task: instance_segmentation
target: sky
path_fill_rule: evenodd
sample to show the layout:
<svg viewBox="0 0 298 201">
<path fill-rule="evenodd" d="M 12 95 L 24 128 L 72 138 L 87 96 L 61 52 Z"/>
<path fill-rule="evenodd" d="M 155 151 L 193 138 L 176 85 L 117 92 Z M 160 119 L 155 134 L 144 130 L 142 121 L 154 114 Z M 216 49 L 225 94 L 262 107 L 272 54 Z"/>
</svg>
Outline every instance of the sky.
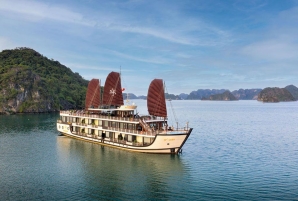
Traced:
<svg viewBox="0 0 298 201">
<path fill-rule="evenodd" d="M 95 78 L 100 79 L 103 86 L 108 73 L 114 71 L 121 72 L 122 85 L 127 93 L 133 93 L 137 95 L 146 95 L 151 81 L 156 78 L 165 80 L 166 92 L 172 94 L 189 93 L 198 89 L 227 89 L 231 90 L 272 87 L 283 87 L 292 84 L 298 87 L 298 1 L 294 0 L 164 0 L 123 0 L 119 1 L 83 0 L 0 0 L 0 51 L 20 47 L 28 47 L 33 49 L 50 59 L 56 60 L 88 80 Z"/>
</svg>

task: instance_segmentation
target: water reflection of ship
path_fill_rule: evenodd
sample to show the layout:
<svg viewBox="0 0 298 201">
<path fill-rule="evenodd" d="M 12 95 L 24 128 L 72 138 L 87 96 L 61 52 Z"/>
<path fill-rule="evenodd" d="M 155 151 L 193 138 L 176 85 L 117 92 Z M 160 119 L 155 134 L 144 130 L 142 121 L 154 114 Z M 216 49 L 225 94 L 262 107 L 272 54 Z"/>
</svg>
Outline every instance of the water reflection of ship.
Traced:
<svg viewBox="0 0 298 201">
<path fill-rule="evenodd" d="M 87 186 L 93 186 L 88 188 L 94 196 L 101 199 L 105 197 L 105 196 L 115 198 L 128 199 L 131 194 L 136 191 L 150 197 L 152 192 L 156 192 L 156 189 L 166 192 L 174 186 L 178 185 L 173 182 L 173 178 L 176 180 L 182 179 L 185 173 L 185 169 L 179 155 L 155 155 L 147 154 L 140 157 L 140 153 L 126 152 L 110 147 L 95 145 L 97 144 L 88 143 L 61 136 L 57 138 L 57 148 L 60 162 L 66 173 L 73 170 L 71 168 L 76 168 L 80 175 L 84 175 L 84 179 Z"/>
</svg>

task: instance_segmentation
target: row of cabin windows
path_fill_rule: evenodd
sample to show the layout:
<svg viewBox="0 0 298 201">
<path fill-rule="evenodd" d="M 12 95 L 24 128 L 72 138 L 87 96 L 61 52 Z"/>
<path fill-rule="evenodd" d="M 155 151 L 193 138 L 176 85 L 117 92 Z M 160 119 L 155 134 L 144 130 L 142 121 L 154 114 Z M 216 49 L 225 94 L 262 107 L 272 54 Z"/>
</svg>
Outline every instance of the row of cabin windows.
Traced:
<svg viewBox="0 0 298 201">
<path fill-rule="evenodd" d="M 125 129 L 136 130 L 137 127 L 136 124 L 126 123 L 119 122 L 109 121 L 103 121 L 103 126 L 107 127 L 111 127 L 116 128 Z"/>
<path fill-rule="evenodd" d="M 132 142 L 136 140 L 136 136 L 124 134 L 120 134 L 117 136 L 115 136 L 115 132 L 110 132 L 106 131 L 104 134 L 102 130 L 97 130 L 89 128 L 88 128 L 81 130 L 80 131 L 80 127 L 73 127 L 72 129 L 76 132 L 84 132 L 88 134 L 97 135 L 101 137 L 103 137 L 103 135 L 107 138 L 113 139 L 117 138 L 120 139 L 120 135 L 123 140 L 130 142 Z M 149 138 L 143 137 L 143 142 L 146 143 L 152 143 L 153 139 L 154 138 Z M 62 128 L 63 130 L 63 125 Z M 60 126 L 59 127 L 60 129 Z"/>
<path fill-rule="evenodd" d="M 81 132 L 94 135 L 95 134 L 101 137 L 103 137 L 103 135 L 107 138 L 113 139 L 117 138 L 120 139 L 120 138 L 126 141 L 131 142 L 135 141 L 137 136 L 124 134 L 120 134 L 117 136 L 116 137 L 115 132 L 109 132 L 107 131 L 104 133 L 100 130 L 97 131 L 93 129 L 86 129 L 88 128 L 81 130 Z M 150 143 L 154 140 L 152 138 L 148 138 L 144 137 L 143 140 L 144 143 Z M 80 127 L 74 127 L 74 131 L 79 132 L 80 132 Z"/>
<path fill-rule="evenodd" d="M 108 127 L 118 128 L 125 129 L 136 130 L 137 127 L 136 124 L 126 123 L 111 121 L 103 121 L 103 126 Z M 68 117 L 62 116 L 62 121 L 65 122 L 81 123 L 91 124 L 95 124 L 95 120 L 93 119 L 81 119 L 81 122 L 80 121 L 80 119 L 75 117 Z M 102 125 L 102 121 L 99 121 L 99 125 L 101 126 Z"/>
<path fill-rule="evenodd" d="M 82 119 L 74 117 L 68 117 L 62 116 L 61 119 L 63 122 L 68 122 L 79 123 L 94 124 L 95 124 L 95 119 Z M 100 125 L 102 125 L 102 121 L 98 121 L 98 125 L 102 126 Z"/>
</svg>

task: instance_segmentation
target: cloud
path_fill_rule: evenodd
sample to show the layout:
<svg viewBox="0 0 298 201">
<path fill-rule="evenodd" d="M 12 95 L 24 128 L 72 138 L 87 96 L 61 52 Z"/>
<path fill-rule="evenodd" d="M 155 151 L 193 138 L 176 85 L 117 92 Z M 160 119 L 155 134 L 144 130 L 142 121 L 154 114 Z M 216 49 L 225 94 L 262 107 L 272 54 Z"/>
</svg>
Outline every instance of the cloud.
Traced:
<svg viewBox="0 0 298 201">
<path fill-rule="evenodd" d="M 126 54 L 122 53 L 112 50 L 109 51 L 109 52 L 119 57 L 120 57 L 131 60 L 143 62 L 147 63 L 162 64 L 168 64 L 172 62 L 171 60 L 167 59 L 166 59 L 162 57 L 147 58 L 147 59 L 139 57 L 133 56 Z"/>
<path fill-rule="evenodd" d="M 148 36 L 174 43 L 190 46 L 213 46 L 225 44 L 231 41 L 230 33 L 217 27 L 216 27 L 209 23 L 205 23 L 201 20 L 192 18 L 183 14 L 177 15 L 166 13 L 159 13 L 159 16 L 162 20 L 157 23 L 147 22 L 137 17 L 132 19 L 128 11 L 118 10 L 111 10 L 108 12 L 102 8 L 100 12 L 96 12 L 91 8 L 88 13 L 85 13 L 76 12 L 71 9 L 57 4 L 43 3 L 36 1 L 18 1 L 2 0 L 0 6 L 0 10 L 4 11 L 4 14 L 19 18 L 23 20 L 28 20 L 33 22 L 47 20 L 53 20 L 65 23 L 77 24 L 83 26 L 94 27 L 98 30 L 113 32 L 117 31 L 117 32 L 138 34 L 142 36 Z M 167 20 L 168 16 L 167 15 L 173 16 L 173 19 Z M 10 15 L 10 13 L 15 13 L 19 15 Z M 155 9 L 151 12 L 157 12 Z M 176 28 L 179 23 L 179 29 Z"/>
<path fill-rule="evenodd" d="M 65 63 L 64 65 L 70 68 L 75 69 L 89 70 L 104 71 L 113 71 L 114 68 L 110 67 L 102 66 L 95 66 L 82 64 L 76 63 Z"/>
<path fill-rule="evenodd" d="M 270 40 L 268 41 L 262 41 L 250 44 L 246 46 L 242 49 L 242 53 L 249 56 L 259 59 L 264 59 L 270 61 L 282 60 L 297 59 L 298 52 L 298 48 L 296 44 L 290 43 L 283 41 Z"/>
<path fill-rule="evenodd" d="M 298 49 L 298 42 L 297 37 L 298 33 L 298 29 L 296 25 L 298 22 L 298 6 L 290 9 L 282 11 L 273 17 L 271 15 L 268 20 L 268 24 L 266 30 L 265 28 L 252 32 L 255 39 L 252 43 L 248 44 L 242 48 L 240 52 L 249 57 L 270 62 L 272 63 L 278 61 L 297 61 Z"/>
<path fill-rule="evenodd" d="M 22 1 L 16 0 L 18 1 L 2 0 L 0 6 L 0 10 L 8 12 L 11 12 L 25 16 L 27 20 L 36 21 L 47 19 L 78 24 L 86 26 L 94 26 L 95 22 L 90 20 L 86 20 L 82 14 L 72 11 L 67 8 L 62 7 L 49 4 L 42 3 L 35 1 Z"/>
</svg>

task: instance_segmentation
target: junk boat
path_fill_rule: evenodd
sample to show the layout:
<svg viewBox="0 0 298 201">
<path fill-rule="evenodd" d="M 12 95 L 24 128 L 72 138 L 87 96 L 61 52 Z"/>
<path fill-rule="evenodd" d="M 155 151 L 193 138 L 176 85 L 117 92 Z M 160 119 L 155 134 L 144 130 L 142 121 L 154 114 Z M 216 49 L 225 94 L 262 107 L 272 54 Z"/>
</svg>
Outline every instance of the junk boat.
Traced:
<svg viewBox="0 0 298 201">
<path fill-rule="evenodd" d="M 163 81 L 160 79 L 154 79 L 149 86 L 147 100 L 147 104 L 149 115 L 139 115 L 137 111 L 137 105 L 124 105 L 122 93 L 120 73 L 115 72 L 111 72 L 108 76 L 105 83 L 103 93 L 101 93 L 101 88 L 99 79 L 93 79 L 89 82 L 85 102 L 85 110 L 76 110 L 60 111 L 60 117 L 57 121 L 57 129 L 62 135 L 99 144 L 136 152 L 151 153 L 177 154 L 182 152 L 182 148 L 193 129 L 189 128 L 187 123 L 185 128 L 178 128 L 178 122 L 176 128 L 172 126 L 168 126 L 167 119 L 167 113 Z"/>
</svg>

